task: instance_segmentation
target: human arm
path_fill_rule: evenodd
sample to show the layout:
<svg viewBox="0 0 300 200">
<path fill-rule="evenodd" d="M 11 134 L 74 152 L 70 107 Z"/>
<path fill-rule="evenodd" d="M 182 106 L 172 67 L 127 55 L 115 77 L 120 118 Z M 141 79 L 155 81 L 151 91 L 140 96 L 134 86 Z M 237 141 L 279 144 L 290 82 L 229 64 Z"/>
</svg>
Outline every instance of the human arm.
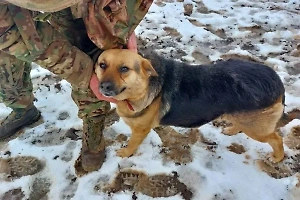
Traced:
<svg viewBox="0 0 300 200">
<path fill-rule="evenodd" d="M 0 3 L 10 3 L 19 7 L 25 8 L 29 10 L 37 11 L 50 12 L 55 12 L 66 8 L 77 4 L 83 1 L 81 0 L 47 0 L 43 1 L 29 0 L 4 0 L 6 1 L 0 0 Z"/>
</svg>

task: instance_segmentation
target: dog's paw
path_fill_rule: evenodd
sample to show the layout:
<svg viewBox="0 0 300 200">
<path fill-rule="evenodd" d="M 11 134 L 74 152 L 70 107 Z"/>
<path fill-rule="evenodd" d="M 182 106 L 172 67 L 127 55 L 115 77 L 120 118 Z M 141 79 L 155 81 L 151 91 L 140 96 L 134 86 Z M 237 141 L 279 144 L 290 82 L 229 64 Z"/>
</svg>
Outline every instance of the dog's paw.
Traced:
<svg viewBox="0 0 300 200">
<path fill-rule="evenodd" d="M 122 148 L 116 151 L 117 156 L 122 157 L 129 157 L 135 152 L 133 152 L 127 148 Z"/>
<path fill-rule="evenodd" d="M 272 162 L 273 163 L 277 163 L 281 162 L 284 158 L 284 155 L 280 156 L 277 156 L 277 157 L 272 153 L 268 156 L 268 160 Z"/>
</svg>

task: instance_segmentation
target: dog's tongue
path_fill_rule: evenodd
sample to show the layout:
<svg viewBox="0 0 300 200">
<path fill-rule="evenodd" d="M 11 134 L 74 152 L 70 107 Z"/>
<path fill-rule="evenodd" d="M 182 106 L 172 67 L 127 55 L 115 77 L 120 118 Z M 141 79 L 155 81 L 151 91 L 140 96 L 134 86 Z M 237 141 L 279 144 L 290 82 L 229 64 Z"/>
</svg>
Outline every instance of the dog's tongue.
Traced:
<svg viewBox="0 0 300 200">
<path fill-rule="evenodd" d="M 111 97 L 107 97 L 103 95 L 99 92 L 94 95 L 96 95 L 98 99 L 113 103 L 117 103 L 119 101 Z"/>
<path fill-rule="evenodd" d="M 119 101 L 113 98 L 104 96 L 100 93 L 100 94 L 103 96 L 99 98 L 98 94 L 97 97 L 97 98 L 105 101 L 113 103 L 117 103 Z"/>
</svg>

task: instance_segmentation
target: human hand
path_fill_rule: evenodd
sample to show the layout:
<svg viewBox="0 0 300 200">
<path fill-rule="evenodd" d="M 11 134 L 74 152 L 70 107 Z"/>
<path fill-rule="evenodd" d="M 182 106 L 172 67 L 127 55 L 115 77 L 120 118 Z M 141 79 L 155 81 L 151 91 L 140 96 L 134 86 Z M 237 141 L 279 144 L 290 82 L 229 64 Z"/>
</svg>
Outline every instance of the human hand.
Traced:
<svg viewBox="0 0 300 200">
<path fill-rule="evenodd" d="M 90 87 L 93 92 L 99 100 L 102 100 L 107 101 L 113 103 L 117 103 L 118 101 L 116 99 L 108 97 L 106 97 L 102 94 L 99 91 L 99 81 L 95 73 L 93 73 L 93 74 L 90 81 Z M 127 47 L 130 50 L 137 52 L 137 45 L 135 33 L 132 33 L 132 34 L 128 40 Z"/>
</svg>

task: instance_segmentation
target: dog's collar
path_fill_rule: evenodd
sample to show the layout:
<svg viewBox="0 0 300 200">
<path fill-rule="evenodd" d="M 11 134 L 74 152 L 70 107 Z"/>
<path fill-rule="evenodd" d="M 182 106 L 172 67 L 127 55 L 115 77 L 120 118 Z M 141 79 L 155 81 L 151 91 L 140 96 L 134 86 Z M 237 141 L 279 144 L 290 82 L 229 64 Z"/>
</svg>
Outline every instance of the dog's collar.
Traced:
<svg viewBox="0 0 300 200">
<path fill-rule="evenodd" d="M 130 102 L 126 99 L 122 101 L 126 102 L 127 106 L 128 106 L 129 110 L 134 111 L 134 109 Z"/>
<path fill-rule="evenodd" d="M 127 104 L 128 109 L 132 111 L 135 111 L 132 105 L 129 101 L 128 99 L 124 99 L 126 100 L 122 100 Z M 136 113 L 135 113 L 133 117 L 137 117 L 141 115 L 143 112 L 144 114 L 144 111 L 148 108 L 150 104 L 148 105 L 140 111 Z M 156 100 L 160 95 L 157 95 L 153 100 L 152 102 Z"/>
</svg>

